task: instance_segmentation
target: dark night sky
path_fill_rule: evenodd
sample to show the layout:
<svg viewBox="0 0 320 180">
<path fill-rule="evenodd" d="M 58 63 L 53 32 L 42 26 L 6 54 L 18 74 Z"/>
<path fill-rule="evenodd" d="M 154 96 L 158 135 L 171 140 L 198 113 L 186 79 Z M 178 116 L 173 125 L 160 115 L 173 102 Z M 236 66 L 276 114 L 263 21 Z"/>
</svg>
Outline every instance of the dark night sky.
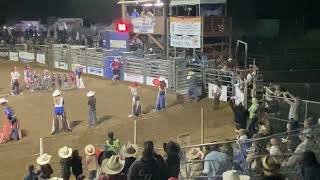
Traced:
<svg viewBox="0 0 320 180">
<path fill-rule="evenodd" d="M 118 4 L 116 5 L 117 0 L 0 0 L 0 21 L 7 17 L 15 17 L 28 19 L 31 18 L 45 18 L 49 16 L 68 17 L 86 17 L 98 21 L 109 22 L 120 15 Z M 241 12 L 260 18 L 280 18 L 283 20 L 299 18 L 304 17 L 306 22 L 311 26 L 319 25 L 320 21 L 319 19 L 320 15 L 317 8 L 320 5 L 319 0 L 227 0 L 230 4 L 229 7 L 231 8 L 230 12 Z M 249 5 L 252 8 L 248 8 Z"/>
</svg>

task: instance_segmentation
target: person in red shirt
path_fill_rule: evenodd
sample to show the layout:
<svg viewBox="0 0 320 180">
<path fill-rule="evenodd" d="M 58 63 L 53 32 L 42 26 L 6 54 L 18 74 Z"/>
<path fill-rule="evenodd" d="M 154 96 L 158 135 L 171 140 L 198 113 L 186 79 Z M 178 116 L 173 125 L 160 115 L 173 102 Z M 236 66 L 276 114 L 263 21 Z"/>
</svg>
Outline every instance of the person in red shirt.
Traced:
<svg viewBox="0 0 320 180">
<path fill-rule="evenodd" d="M 121 70 L 121 66 L 122 64 L 118 58 L 114 58 L 114 59 L 111 64 L 111 68 L 113 72 L 113 76 L 112 80 L 115 82 L 118 80 L 120 80 Z"/>
</svg>

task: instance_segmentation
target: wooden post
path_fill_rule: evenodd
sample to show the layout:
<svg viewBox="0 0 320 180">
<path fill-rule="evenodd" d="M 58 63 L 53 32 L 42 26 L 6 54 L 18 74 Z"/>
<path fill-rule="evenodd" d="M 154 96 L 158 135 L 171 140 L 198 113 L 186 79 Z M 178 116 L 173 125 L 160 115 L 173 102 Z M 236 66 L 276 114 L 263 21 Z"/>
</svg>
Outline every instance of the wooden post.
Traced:
<svg viewBox="0 0 320 180">
<path fill-rule="evenodd" d="M 42 142 L 43 138 L 40 138 L 40 157 L 43 153 L 43 140 Z"/>
<path fill-rule="evenodd" d="M 135 119 L 134 122 L 134 144 L 137 144 L 137 123 Z"/>
<path fill-rule="evenodd" d="M 122 19 L 125 19 L 127 16 L 127 11 L 126 7 L 127 9 L 126 4 L 122 3 L 120 4 L 121 6 L 121 15 Z M 124 0 L 120 0 L 123 2 L 124 2 Z"/>
<path fill-rule="evenodd" d="M 201 108 L 201 144 L 204 144 L 204 110 L 205 109 Z"/>
</svg>

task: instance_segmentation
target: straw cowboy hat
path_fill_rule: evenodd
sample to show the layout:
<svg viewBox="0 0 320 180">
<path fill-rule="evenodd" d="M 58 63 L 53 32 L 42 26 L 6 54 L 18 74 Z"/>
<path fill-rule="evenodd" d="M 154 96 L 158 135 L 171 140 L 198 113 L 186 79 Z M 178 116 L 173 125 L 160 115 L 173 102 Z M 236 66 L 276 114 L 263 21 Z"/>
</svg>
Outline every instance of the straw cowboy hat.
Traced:
<svg viewBox="0 0 320 180">
<path fill-rule="evenodd" d="M 223 178 L 223 180 L 250 180 L 250 177 L 246 175 L 239 175 L 239 173 L 235 170 L 230 170 L 228 171 L 227 171 L 222 174 Z"/>
<path fill-rule="evenodd" d="M 198 158 L 202 159 L 204 155 L 200 149 L 198 148 L 194 148 L 190 149 L 187 153 L 186 156 L 188 160 L 191 160 L 200 159 Z"/>
<path fill-rule="evenodd" d="M 135 144 L 131 144 L 129 141 L 128 143 L 122 146 L 120 150 L 120 154 L 124 156 L 125 157 L 135 157 L 136 153 L 137 155 L 138 150 L 138 146 Z"/>
<path fill-rule="evenodd" d="M 63 147 L 58 150 L 58 154 L 60 158 L 65 159 L 71 157 L 72 153 L 72 148 L 67 148 L 69 147 L 65 146 Z"/>
<path fill-rule="evenodd" d="M 94 155 L 95 153 L 95 147 L 92 145 L 90 144 L 86 146 L 85 149 L 85 154 L 89 155 L 90 156 Z"/>
<path fill-rule="evenodd" d="M 95 92 L 94 91 L 90 91 L 87 93 L 87 97 L 91 97 L 95 95 Z"/>
<path fill-rule="evenodd" d="M 42 154 L 42 155 L 38 157 L 36 161 L 38 165 L 44 165 L 49 163 L 51 158 L 51 155 L 49 155 L 46 153 Z"/>
<path fill-rule="evenodd" d="M 53 177 L 48 180 L 63 180 L 63 178 Z"/>
<path fill-rule="evenodd" d="M 4 98 L 1 98 L 0 100 L 0 104 L 7 103 L 9 101 Z"/>
<path fill-rule="evenodd" d="M 54 97 L 59 96 L 61 93 L 61 91 L 57 90 L 55 90 L 52 95 Z"/>
<path fill-rule="evenodd" d="M 125 161 L 120 159 L 120 157 L 116 155 L 112 155 L 110 159 L 105 159 L 102 163 L 101 167 L 102 171 L 103 172 L 109 175 L 115 175 L 119 173 L 123 170 L 125 163 Z"/>
</svg>

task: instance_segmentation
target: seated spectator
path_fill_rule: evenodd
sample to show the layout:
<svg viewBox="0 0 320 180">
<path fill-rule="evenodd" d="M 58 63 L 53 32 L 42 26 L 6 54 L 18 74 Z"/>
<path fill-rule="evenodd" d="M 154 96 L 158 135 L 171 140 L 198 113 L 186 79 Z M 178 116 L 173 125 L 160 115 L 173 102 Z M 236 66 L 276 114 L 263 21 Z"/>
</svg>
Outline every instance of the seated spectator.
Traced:
<svg viewBox="0 0 320 180">
<path fill-rule="evenodd" d="M 246 134 L 246 130 L 244 129 L 238 129 L 240 130 L 236 130 L 237 136 L 237 140 L 240 141 L 244 141 L 248 139 L 247 135 Z"/>
<path fill-rule="evenodd" d="M 304 122 L 303 127 L 304 125 L 304 128 L 299 136 L 299 139 L 302 141 L 304 141 L 306 135 L 312 132 L 312 127 L 311 129 L 312 123 L 312 118 L 307 118 Z"/>
<path fill-rule="evenodd" d="M 249 180 L 250 178 L 249 176 L 245 175 L 241 175 L 235 170 L 231 170 L 227 171 L 222 174 L 223 180 Z"/>
<path fill-rule="evenodd" d="M 76 180 L 78 180 L 80 176 L 81 176 L 83 172 L 82 163 L 82 158 L 79 154 L 78 150 L 73 150 L 72 155 L 72 163 L 71 161 L 72 172 L 75 177 Z"/>
<path fill-rule="evenodd" d="M 320 165 L 317 160 L 315 154 L 311 151 L 307 151 L 303 153 L 302 165 L 302 169 L 301 172 L 304 180 L 320 180 L 320 172 L 319 174 L 320 169 Z"/>
<path fill-rule="evenodd" d="M 130 167 L 136 160 L 136 155 L 138 151 L 138 146 L 135 144 L 131 144 L 129 141 L 126 145 L 122 146 L 121 150 L 120 148 L 120 153 L 125 159 L 125 164 L 123 169 L 121 173 L 127 175 L 128 171 Z"/>
<path fill-rule="evenodd" d="M 262 159 L 263 173 L 263 180 L 285 180 L 284 176 L 279 173 L 281 165 L 279 163 L 276 159 L 272 157 L 267 157 L 267 156 Z"/>
<path fill-rule="evenodd" d="M 209 149 L 212 151 L 205 157 L 204 169 L 202 173 L 208 176 L 208 180 L 211 180 L 220 179 L 216 177 L 218 176 L 221 176 L 223 172 L 232 169 L 231 165 L 229 162 L 226 154 L 219 152 L 218 153 L 219 146 L 215 144 L 213 145 L 211 145 Z"/>
<path fill-rule="evenodd" d="M 125 165 L 125 160 L 123 160 L 117 155 L 112 155 L 110 159 L 106 159 L 102 162 L 101 169 L 102 173 L 104 173 L 107 175 L 107 179 L 110 180 L 126 180 L 126 176 L 122 175 L 121 172 L 123 169 Z"/>
<path fill-rule="evenodd" d="M 268 136 L 268 132 L 267 128 L 263 125 L 262 124 L 259 128 L 259 129 L 258 133 L 253 136 L 254 139 L 258 139 L 260 140 L 256 140 L 253 144 L 256 150 L 256 153 L 261 155 L 262 154 L 268 154 L 267 149 L 266 151 L 266 146 L 268 143 L 268 138 L 265 138 Z"/>
<path fill-rule="evenodd" d="M 38 176 L 37 175 L 34 171 L 34 166 L 32 165 L 28 165 L 27 168 L 27 174 L 24 178 L 24 180 L 38 180 Z"/>
<path fill-rule="evenodd" d="M 139 11 L 138 13 L 136 7 L 131 14 L 130 17 L 139 17 L 140 16 Z"/>
<path fill-rule="evenodd" d="M 85 161 L 87 169 L 87 170 L 89 173 L 89 180 L 92 180 L 96 178 L 97 170 L 97 160 L 95 154 L 95 149 L 93 145 L 90 144 L 85 147 L 86 161 Z"/>
<path fill-rule="evenodd" d="M 201 176 L 204 167 L 204 163 L 199 160 L 204 160 L 204 155 L 199 148 L 192 148 L 187 152 L 186 156 L 188 163 L 187 161 L 186 166 L 182 166 L 181 169 L 181 177 L 186 178 L 193 178 Z"/>
<path fill-rule="evenodd" d="M 37 159 L 37 164 L 40 165 L 40 168 L 37 173 L 39 176 L 39 178 L 45 179 L 49 179 L 53 172 L 51 165 L 49 164 L 51 157 L 51 155 L 49 155 L 45 153 L 46 154 L 43 154 L 39 157 Z"/>
<path fill-rule="evenodd" d="M 114 151 L 115 153 L 119 153 L 120 147 L 120 143 L 119 139 L 115 139 L 114 137 L 114 133 L 112 131 L 108 133 L 108 140 L 106 142 L 106 150 Z"/>
<path fill-rule="evenodd" d="M 129 169 L 129 171 L 127 175 L 127 180 L 139 180 L 147 178 L 149 178 L 149 180 L 163 180 L 163 174 L 161 165 L 159 165 L 158 160 L 155 155 L 153 143 L 152 141 L 146 141 L 144 144 L 144 150 L 143 148 L 142 158 L 139 160 L 134 162 Z"/>
<path fill-rule="evenodd" d="M 165 169 L 167 178 L 172 177 L 177 177 L 179 176 L 180 168 L 180 155 L 181 151 L 180 146 L 176 143 L 171 141 L 168 143 L 164 143 L 163 146 L 165 152 L 166 160 L 165 158 L 166 171 Z"/>
<path fill-rule="evenodd" d="M 287 130 L 288 136 L 286 138 L 282 138 L 282 143 L 285 143 L 286 145 L 286 147 L 289 153 L 292 153 L 295 149 L 299 143 L 300 142 L 298 136 L 295 134 L 298 132 L 294 131 L 298 128 L 299 124 L 298 125 L 297 121 L 292 121 L 287 124 Z"/>
<path fill-rule="evenodd" d="M 269 150 L 270 155 L 280 155 L 282 153 L 280 149 L 279 142 L 276 138 L 271 138 L 270 141 L 271 146 Z"/>
</svg>

